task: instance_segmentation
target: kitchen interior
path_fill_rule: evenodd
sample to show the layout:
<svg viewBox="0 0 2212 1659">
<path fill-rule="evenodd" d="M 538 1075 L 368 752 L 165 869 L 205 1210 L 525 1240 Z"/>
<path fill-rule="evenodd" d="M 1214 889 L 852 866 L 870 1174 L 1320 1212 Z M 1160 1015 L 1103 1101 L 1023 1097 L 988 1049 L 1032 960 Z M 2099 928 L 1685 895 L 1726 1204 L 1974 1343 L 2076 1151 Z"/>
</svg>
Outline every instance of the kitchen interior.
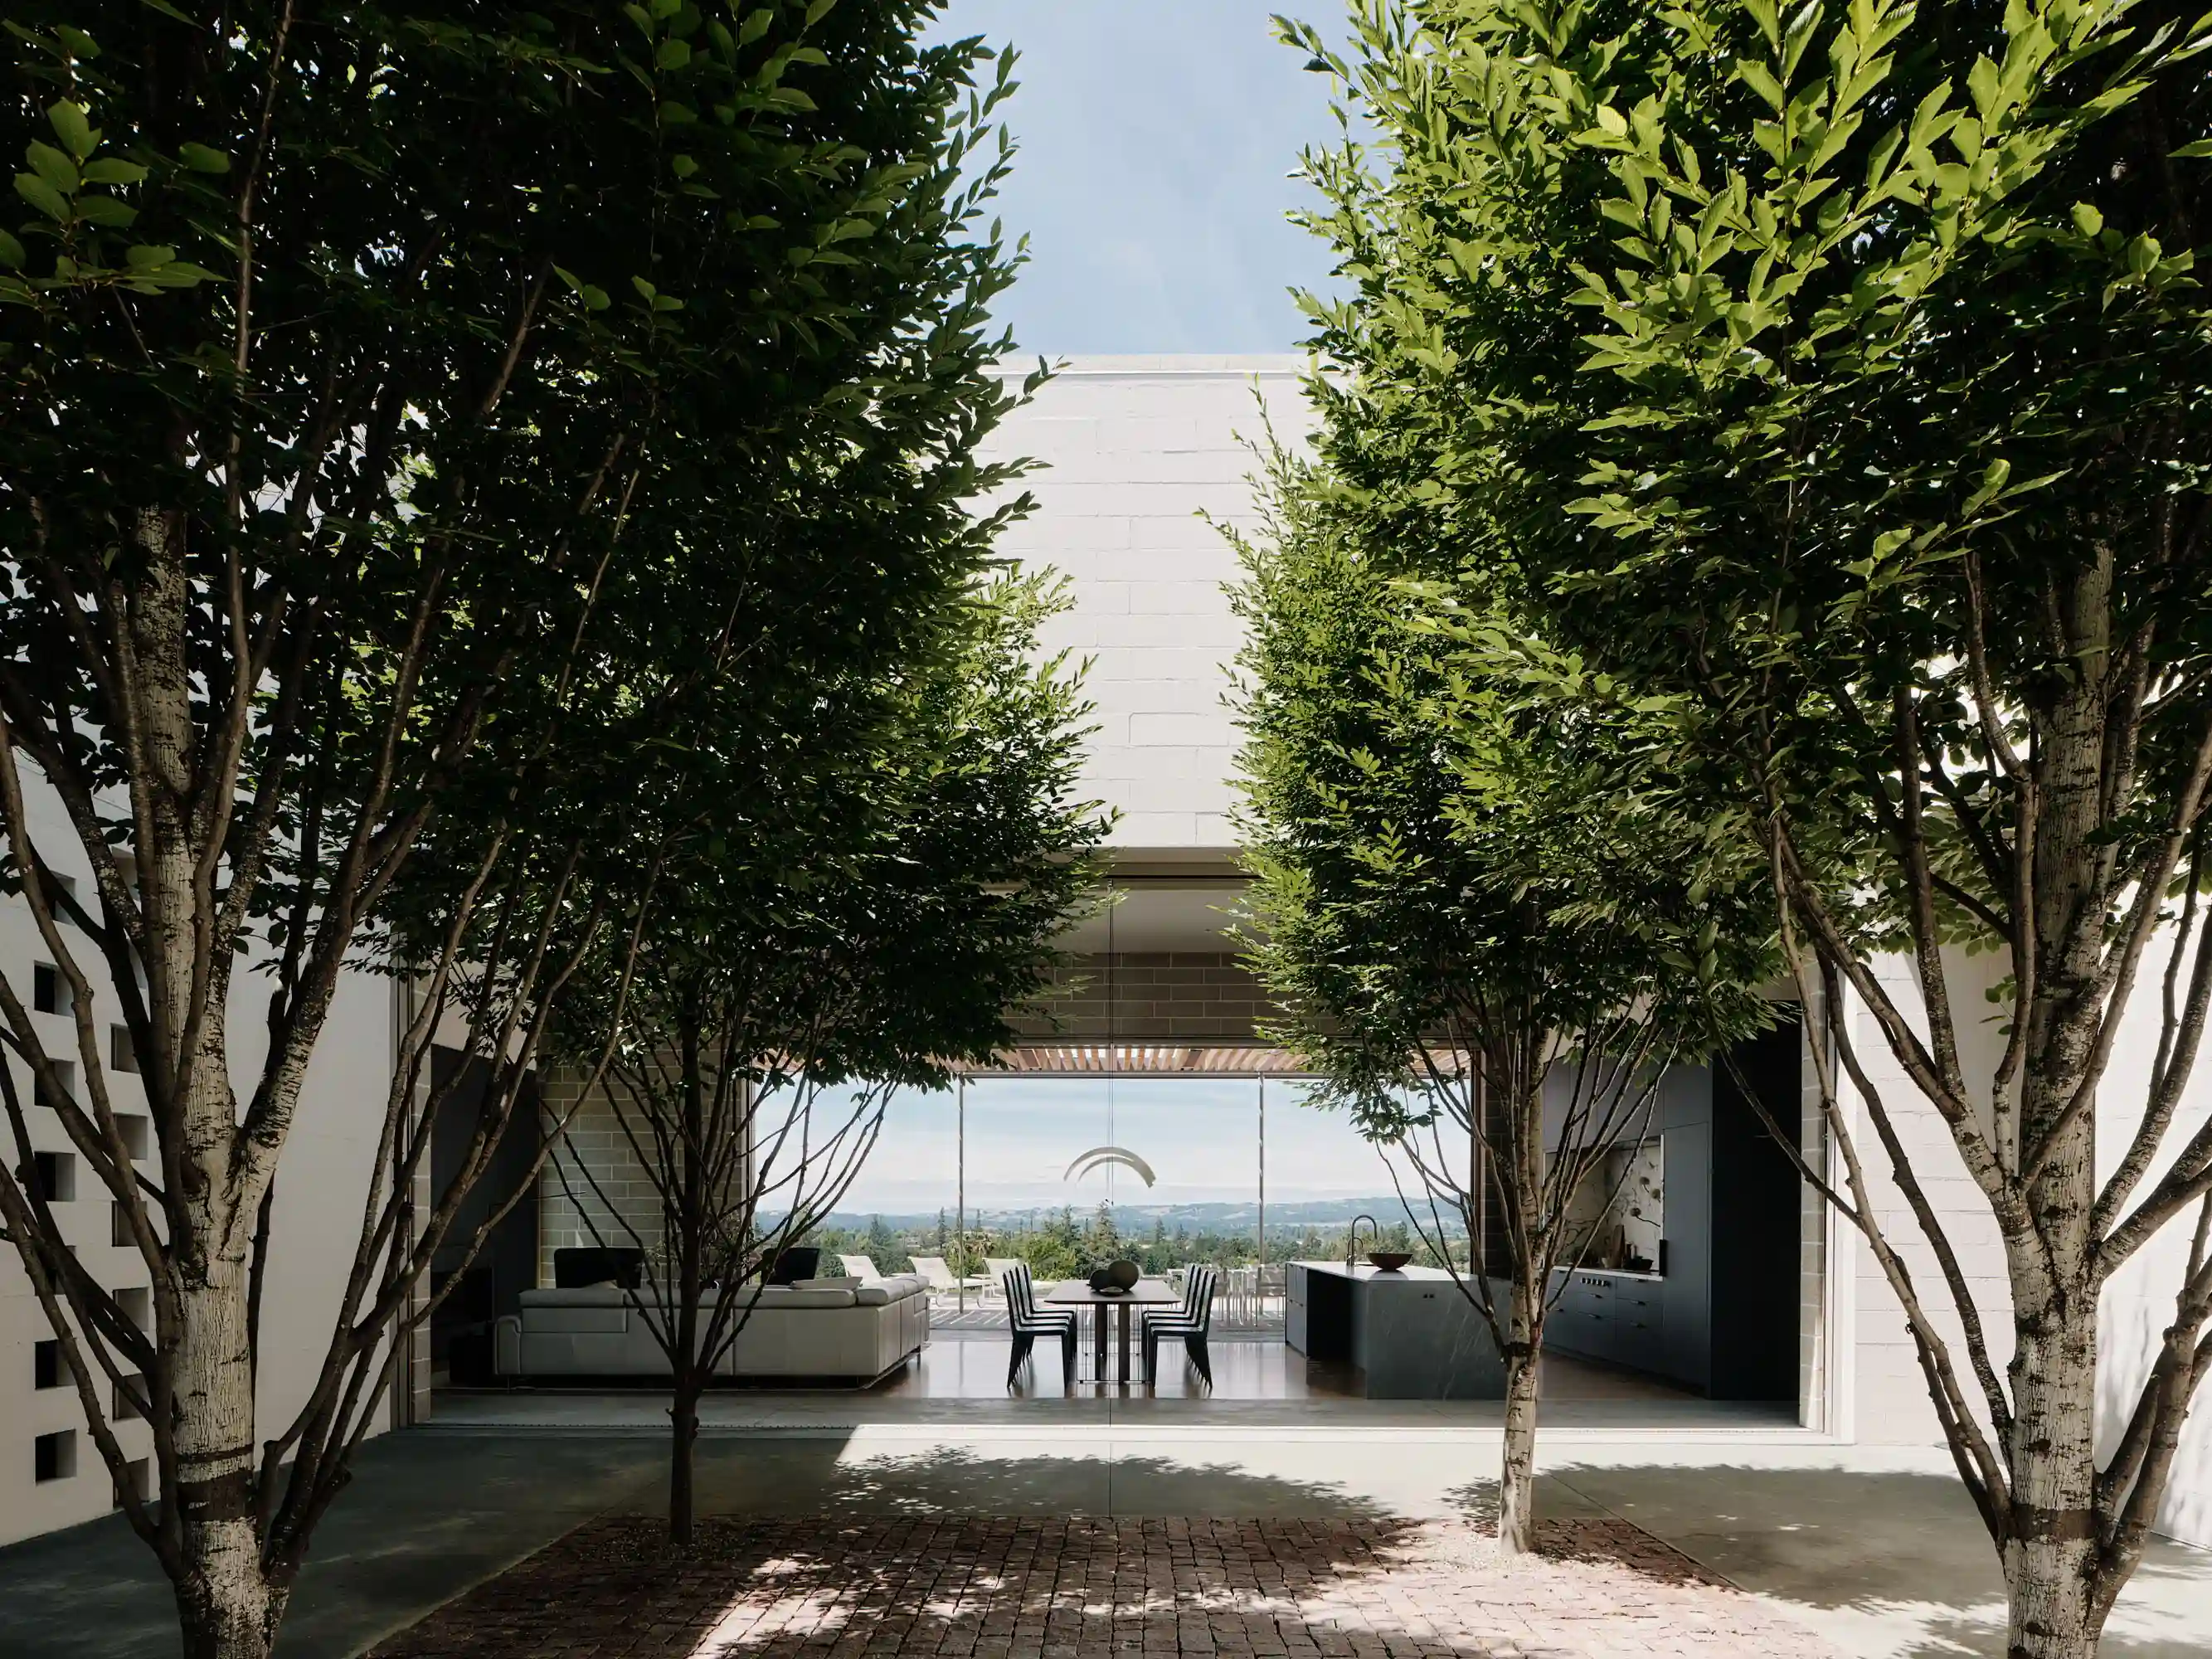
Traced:
<svg viewBox="0 0 2212 1659">
<path fill-rule="evenodd" d="M 1644 1132 L 1613 1147 L 1571 1210 L 1577 1265 L 1557 1274 L 1544 1344 L 1547 1354 L 1717 1401 L 1795 1402 L 1798 1391 L 1802 1211 L 1796 1170 L 1762 1122 L 1753 1097 L 1784 1133 L 1798 1133 L 1802 1111 L 1799 1030 L 1786 1023 L 1735 1048 L 1720 1066 L 1675 1066 L 1663 1078 Z M 1286 1346 L 1310 1360 L 1350 1367 L 1355 1391 L 1372 1399 L 1500 1399 L 1504 1369 L 1484 1319 L 1445 1271 L 1411 1265 L 1307 1261 L 1290 1266 L 1285 1326 Z"/>
</svg>

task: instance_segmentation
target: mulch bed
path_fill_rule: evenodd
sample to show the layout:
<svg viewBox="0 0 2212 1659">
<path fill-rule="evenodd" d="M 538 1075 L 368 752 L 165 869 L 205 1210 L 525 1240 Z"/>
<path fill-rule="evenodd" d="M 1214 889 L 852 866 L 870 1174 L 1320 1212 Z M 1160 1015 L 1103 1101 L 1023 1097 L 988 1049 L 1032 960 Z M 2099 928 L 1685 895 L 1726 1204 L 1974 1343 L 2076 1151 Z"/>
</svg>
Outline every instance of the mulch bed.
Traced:
<svg viewBox="0 0 2212 1659">
<path fill-rule="evenodd" d="M 588 1523 L 373 1650 L 371 1659 L 896 1659 L 958 1655 L 963 1659 L 1626 1659 L 1626 1656 L 1835 1659 L 1827 1644 L 1627 1522 L 1614 1520 L 1544 1522 L 1538 1558 L 1507 1559 L 1463 1522 L 958 1518 L 703 1520 L 691 1551 L 671 1555 L 658 1518 L 608 1517 Z"/>
</svg>

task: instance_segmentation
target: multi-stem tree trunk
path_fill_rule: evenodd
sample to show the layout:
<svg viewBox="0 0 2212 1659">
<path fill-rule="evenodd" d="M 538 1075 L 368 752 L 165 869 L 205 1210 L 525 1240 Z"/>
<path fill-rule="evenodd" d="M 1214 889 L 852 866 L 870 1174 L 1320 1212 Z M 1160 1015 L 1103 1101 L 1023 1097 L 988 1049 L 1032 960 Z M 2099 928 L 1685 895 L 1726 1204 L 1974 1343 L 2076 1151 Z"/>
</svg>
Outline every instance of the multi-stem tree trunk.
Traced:
<svg viewBox="0 0 2212 1659">
<path fill-rule="evenodd" d="M 1530 1554 L 1535 1550 L 1535 1445 L 1540 1394 L 1539 1383 L 1541 1331 L 1541 1293 L 1524 1282 L 1515 1285 L 1509 1327 L 1510 1340 L 1504 1356 L 1505 1394 L 1498 1532 L 1499 1548 L 1508 1554 Z"/>
<path fill-rule="evenodd" d="M 2102 848 L 2112 800 L 2111 559 L 2105 554 L 2077 574 L 2065 599 L 2078 671 L 2063 694 L 2052 701 L 2042 743 L 2043 803 L 2031 860 L 2037 975 L 2033 1000 L 2015 1015 L 2027 1023 L 2020 1117 L 2023 1157 L 2041 1156 L 2040 1170 L 2024 1170 L 2033 1226 L 2006 1240 L 2014 1325 L 2008 1536 L 1998 1540 L 2008 1584 L 2010 1659 L 2087 1659 L 2097 1649 L 2096 1580 L 2100 1546 L 2094 1508 L 2097 1275 L 2092 1225 L 2096 1191 L 2094 1104 L 2077 1109 L 2077 1096 L 2094 1090 L 2092 1056 L 2100 1021 L 2120 1017 L 2105 1006 L 2106 916 L 2113 900 Z"/>
<path fill-rule="evenodd" d="M 288 1589 L 270 1582 L 264 1569 L 252 1495 L 256 1446 L 252 1367 L 247 1340 L 247 1271 L 244 1261 L 216 1260 L 203 1283 L 179 1286 L 173 1372 L 176 1399 L 177 1496 L 184 1570 L 173 1583 L 186 1659 L 268 1659 L 288 1597 Z"/>
</svg>

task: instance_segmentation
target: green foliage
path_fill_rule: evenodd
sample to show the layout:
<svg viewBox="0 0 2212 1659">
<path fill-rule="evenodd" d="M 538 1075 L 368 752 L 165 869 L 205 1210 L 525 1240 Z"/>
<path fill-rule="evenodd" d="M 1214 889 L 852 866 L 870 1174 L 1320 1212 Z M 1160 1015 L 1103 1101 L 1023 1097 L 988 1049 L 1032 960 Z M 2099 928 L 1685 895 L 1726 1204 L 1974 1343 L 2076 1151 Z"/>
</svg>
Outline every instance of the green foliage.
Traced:
<svg viewBox="0 0 2212 1659">
<path fill-rule="evenodd" d="M 1938 1335 L 1904 1257 L 1891 1248 L 1833 1094 L 1828 1127 L 1848 1166 L 1848 1205 L 1910 1319 L 1935 1406 L 2013 1581 L 2015 1648 L 2087 1652 L 2159 1505 L 2212 1294 L 2187 1282 L 2124 1445 L 2100 1466 L 2087 1411 L 2058 1404 L 2094 1386 L 2097 1286 L 2212 1189 L 2212 1134 L 2168 1137 L 2200 1051 L 2212 982 L 2202 925 L 2212 759 L 2212 314 L 2197 269 L 2212 212 L 2212 21 L 2190 4 L 2013 0 L 2002 6 L 1751 0 L 1372 0 L 1342 58 L 1307 28 L 1285 30 L 1334 73 L 1376 136 L 1308 157 L 1349 296 L 1309 306 L 1334 377 L 1324 391 L 1323 470 L 1428 583 L 1504 592 L 1517 622 L 1656 720 L 1651 732 L 1686 822 L 1760 848 L 1786 957 L 1814 1024 L 1815 1081 L 1849 1077 L 1908 1193 L 1916 1158 L 1854 1047 L 1845 986 L 1949 1135 L 2003 1238 L 2016 1348 L 2002 1377 L 1942 1216 L 1916 1198 L 1914 1214 L 1960 1319 L 1960 1341 Z M 2160 927 L 2172 950 L 2147 1091 L 2130 1103 L 2117 1165 L 2098 1122 L 2118 1032 Z M 2015 1494 L 2067 1492 L 2095 1534 L 2029 1549 Z M 1875 958 L 1903 951 L 1913 981 L 1902 990 Z"/>
<path fill-rule="evenodd" d="M 1266 540 L 1247 549 L 1244 769 L 1256 969 L 1291 1013 L 1280 1036 L 1320 1069 L 1322 1102 L 1350 1107 L 1370 1137 L 1393 1144 L 1437 1115 L 1471 1055 L 1511 1072 L 1516 1095 L 1540 1091 L 1551 1056 L 1582 1047 L 1638 1065 L 1705 1051 L 1761 1019 L 1751 986 L 1768 969 L 1741 841 L 1686 811 L 1680 782 L 1666 770 L 1666 710 L 1646 708 L 1525 629 L 1507 583 L 1472 566 L 1443 581 L 1415 580 L 1425 550 L 1405 545 L 1395 504 L 1278 455 Z"/>
</svg>

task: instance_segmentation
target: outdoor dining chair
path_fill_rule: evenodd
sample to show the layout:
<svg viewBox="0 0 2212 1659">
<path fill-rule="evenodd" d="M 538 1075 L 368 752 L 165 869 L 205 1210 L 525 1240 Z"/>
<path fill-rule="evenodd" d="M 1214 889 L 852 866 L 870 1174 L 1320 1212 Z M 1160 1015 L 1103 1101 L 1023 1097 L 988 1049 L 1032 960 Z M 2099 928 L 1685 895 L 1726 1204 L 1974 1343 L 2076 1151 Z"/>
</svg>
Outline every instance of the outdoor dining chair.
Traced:
<svg viewBox="0 0 2212 1659">
<path fill-rule="evenodd" d="M 1017 1260 L 1005 1270 L 1003 1279 L 1012 1346 L 1006 1385 L 1013 1386 L 1022 1365 L 1030 1358 L 1035 1340 L 1041 1336 L 1058 1336 L 1062 1342 L 1065 1379 L 1071 1389 L 1075 1379 L 1078 1334 L 1075 1312 L 1037 1308 L 1028 1264 Z"/>
<path fill-rule="evenodd" d="M 1181 1338 L 1189 1359 L 1209 1387 L 1212 1384 L 1207 1346 L 1218 1271 L 1209 1265 L 1193 1267 L 1183 1311 L 1145 1320 L 1142 1334 L 1144 1377 L 1148 1386 L 1156 1384 L 1159 1342 L 1164 1336 Z"/>
</svg>

